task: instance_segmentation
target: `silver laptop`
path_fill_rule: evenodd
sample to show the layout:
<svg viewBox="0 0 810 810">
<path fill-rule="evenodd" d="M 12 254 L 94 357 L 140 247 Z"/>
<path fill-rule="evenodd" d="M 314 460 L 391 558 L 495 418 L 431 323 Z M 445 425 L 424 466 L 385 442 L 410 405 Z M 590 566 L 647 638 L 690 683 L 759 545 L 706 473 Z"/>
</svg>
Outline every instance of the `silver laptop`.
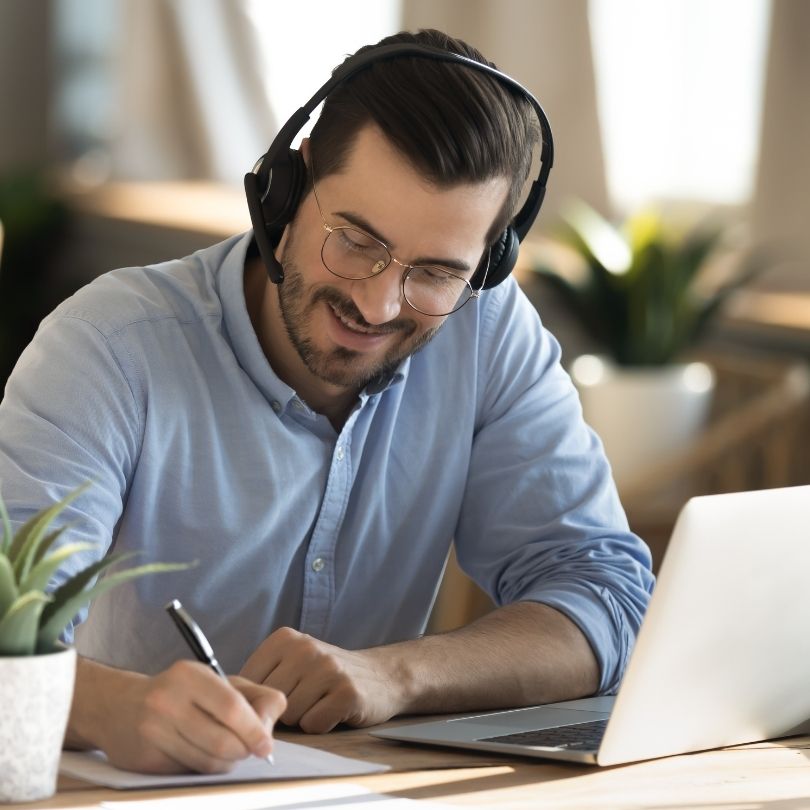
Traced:
<svg viewBox="0 0 810 810">
<path fill-rule="evenodd" d="M 691 498 L 683 508 L 674 529 L 653 596 L 617 695 L 382 729 L 371 733 L 386 739 L 610 765 L 810 732 L 810 486 L 797 487 Z"/>
</svg>

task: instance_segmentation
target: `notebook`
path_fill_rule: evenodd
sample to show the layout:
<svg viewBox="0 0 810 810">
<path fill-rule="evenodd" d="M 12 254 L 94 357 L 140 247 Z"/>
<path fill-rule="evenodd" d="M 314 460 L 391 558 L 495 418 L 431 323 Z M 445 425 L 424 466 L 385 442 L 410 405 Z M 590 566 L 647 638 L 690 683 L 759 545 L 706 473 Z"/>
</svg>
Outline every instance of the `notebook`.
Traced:
<svg viewBox="0 0 810 810">
<path fill-rule="evenodd" d="M 608 765 L 648 759 L 810 732 L 810 486 L 695 497 L 684 506 L 676 523 L 647 613 L 616 697 L 602 696 L 534 707 L 386 728 L 370 732 L 386 739 Z"/>
</svg>

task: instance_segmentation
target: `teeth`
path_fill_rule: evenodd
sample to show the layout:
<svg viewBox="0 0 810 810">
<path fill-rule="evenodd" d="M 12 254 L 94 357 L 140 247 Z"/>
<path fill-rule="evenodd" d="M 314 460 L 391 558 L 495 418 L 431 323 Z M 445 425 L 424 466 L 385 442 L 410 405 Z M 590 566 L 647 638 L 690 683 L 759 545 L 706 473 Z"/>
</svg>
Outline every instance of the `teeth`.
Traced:
<svg viewBox="0 0 810 810">
<path fill-rule="evenodd" d="M 376 334 L 375 330 L 363 327 L 351 320 L 347 318 L 330 305 L 337 318 L 350 330 L 364 334 Z"/>
</svg>

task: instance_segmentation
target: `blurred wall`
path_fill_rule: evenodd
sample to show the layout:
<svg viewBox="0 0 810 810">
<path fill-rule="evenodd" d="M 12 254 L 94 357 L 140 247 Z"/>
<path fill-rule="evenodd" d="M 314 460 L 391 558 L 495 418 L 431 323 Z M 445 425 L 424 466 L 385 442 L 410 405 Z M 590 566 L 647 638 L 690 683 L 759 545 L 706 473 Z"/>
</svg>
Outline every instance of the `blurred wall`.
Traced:
<svg viewBox="0 0 810 810">
<path fill-rule="evenodd" d="M 781 245 L 790 259 L 776 272 L 768 274 L 773 285 L 810 290 L 810 160 L 807 153 L 810 148 L 810 3 L 805 0 L 780 0 L 773 4 L 770 45 L 763 112 L 762 137 L 757 185 L 752 203 L 752 224 L 756 242 Z"/>
<path fill-rule="evenodd" d="M 1 0 L 0 5 L 0 173 L 25 166 L 38 165 L 48 160 L 50 148 L 49 127 L 49 115 L 51 68 L 51 10 L 49 0 Z"/>
<path fill-rule="evenodd" d="M 433 27 L 466 40 L 535 94 L 549 117 L 555 141 L 554 166 L 539 226 L 554 222 L 560 203 L 568 196 L 579 196 L 606 214 L 610 213 L 599 121 L 597 111 L 587 0 L 441 0 L 403 0 L 403 27 L 410 29 Z"/>
</svg>

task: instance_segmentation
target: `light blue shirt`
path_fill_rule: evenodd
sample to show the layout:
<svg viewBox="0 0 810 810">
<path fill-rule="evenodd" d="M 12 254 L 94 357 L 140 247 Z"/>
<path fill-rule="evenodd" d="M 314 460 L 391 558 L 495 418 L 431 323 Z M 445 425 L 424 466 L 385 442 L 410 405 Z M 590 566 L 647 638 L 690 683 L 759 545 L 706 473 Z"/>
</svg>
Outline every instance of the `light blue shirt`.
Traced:
<svg viewBox="0 0 810 810">
<path fill-rule="evenodd" d="M 249 233 L 176 261 L 107 273 L 74 295 L 46 319 L 17 365 L 0 407 L 0 482 L 15 524 L 89 478 L 96 483 L 68 509 L 64 519 L 75 522 L 69 538 L 98 542 L 98 553 L 73 562 L 70 571 L 107 552 L 139 552 L 128 564 L 151 561 L 200 561 L 191 571 L 146 577 L 120 587 L 95 601 L 74 636 L 79 653 L 119 667 L 155 673 L 188 653 L 162 607 L 177 596 L 202 624 L 226 670 L 235 671 L 267 635 L 284 624 L 345 648 L 356 649 L 415 637 L 423 633 L 453 538 L 461 566 L 500 605 L 527 599 L 548 604 L 568 615 L 589 639 L 601 667 L 600 691 L 613 691 L 621 677 L 653 585 L 647 547 L 629 531 L 599 441 L 582 421 L 578 396 L 559 364 L 559 348 L 513 279 L 451 316 L 428 347 L 404 362 L 392 377 L 364 390 L 340 433 L 276 376 L 261 349 L 246 310 L 242 277 Z"/>
</svg>

